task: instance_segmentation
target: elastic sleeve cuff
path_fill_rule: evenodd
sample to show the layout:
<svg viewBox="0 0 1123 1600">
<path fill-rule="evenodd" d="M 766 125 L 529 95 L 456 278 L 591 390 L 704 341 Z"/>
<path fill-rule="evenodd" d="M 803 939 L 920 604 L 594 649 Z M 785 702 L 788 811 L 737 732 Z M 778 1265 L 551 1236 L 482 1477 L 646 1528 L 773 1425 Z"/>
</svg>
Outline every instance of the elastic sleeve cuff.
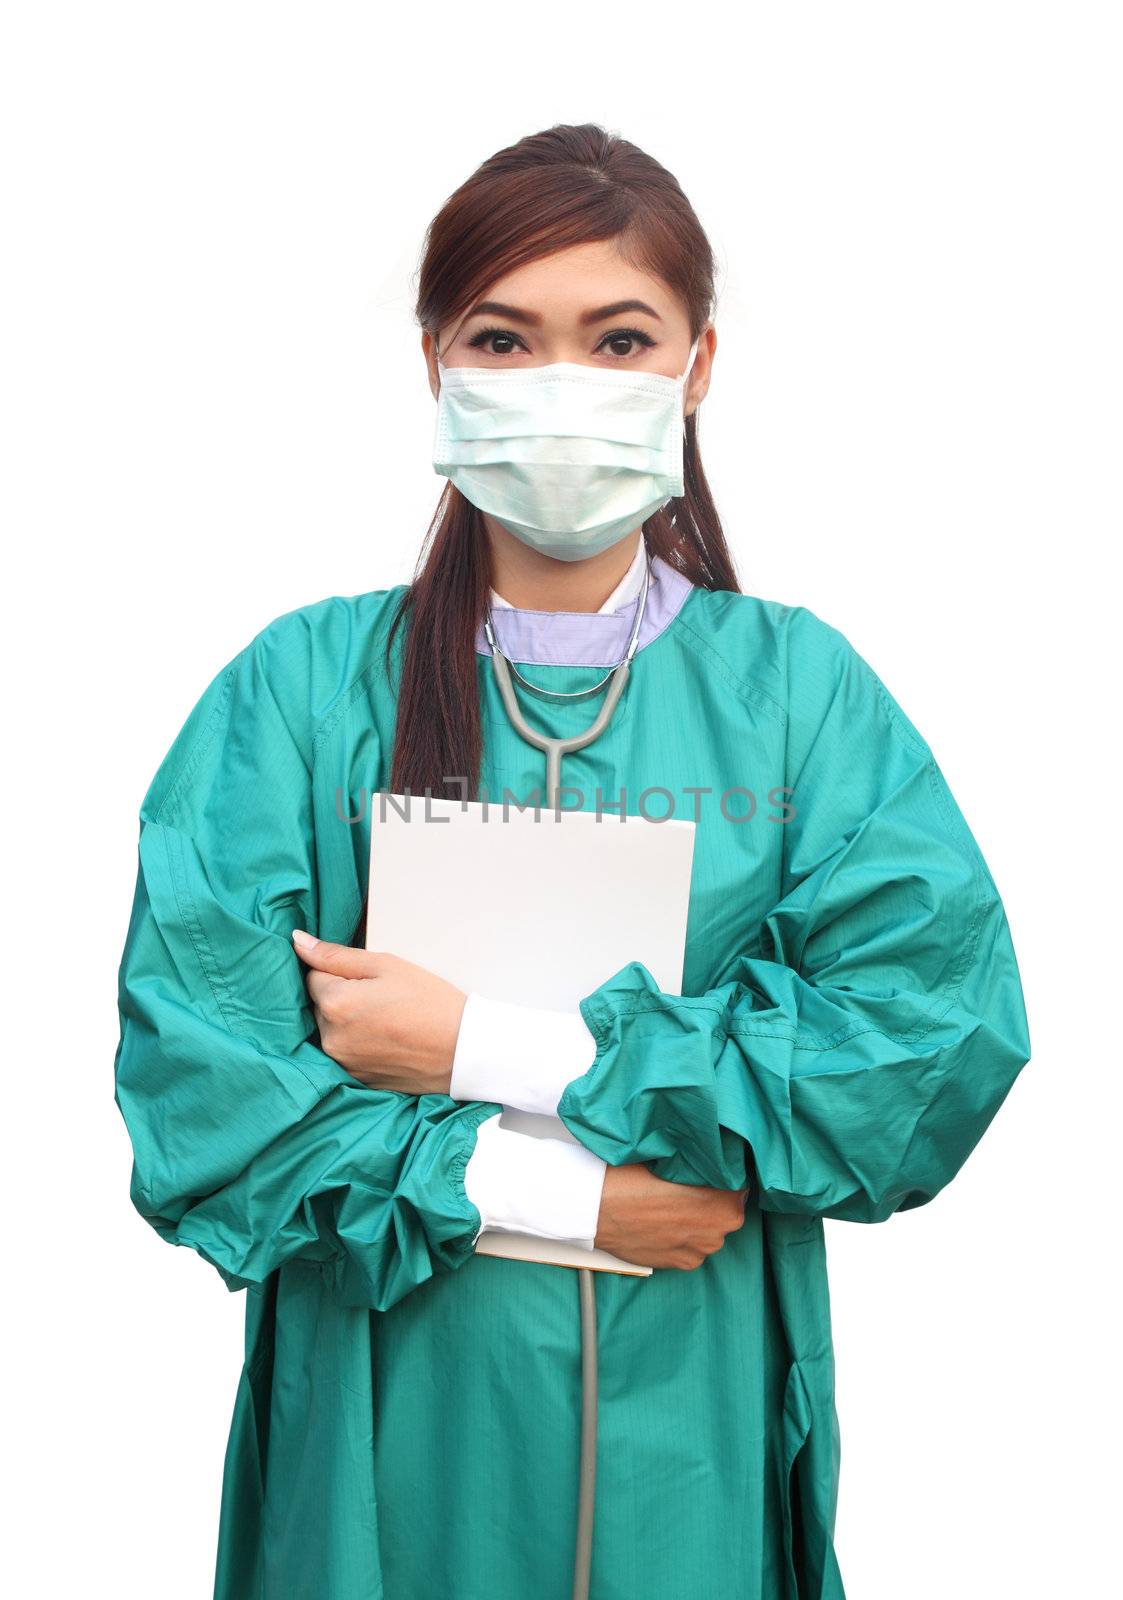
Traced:
<svg viewBox="0 0 1123 1600">
<path fill-rule="evenodd" d="M 491 1101 L 537 1114 L 556 1115 L 558 1101 L 567 1084 L 587 1071 L 595 1057 L 595 1040 L 580 1013 L 545 1009 L 489 999 L 472 991 L 467 997 L 458 1032 L 449 1090 L 453 1099 Z"/>
<path fill-rule="evenodd" d="M 501 1127 L 498 1113 L 478 1124 L 475 1148 L 466 1165 L 463 1179 L 466 1193 L 479 1212 L 483 1223 L 472 1244 L 487 1227 L 574 1242 L 592 1249 L 597 1229 L 606 1162 L 583 1146 L 563 1139 L 543 1138 Z"/>
</svg>

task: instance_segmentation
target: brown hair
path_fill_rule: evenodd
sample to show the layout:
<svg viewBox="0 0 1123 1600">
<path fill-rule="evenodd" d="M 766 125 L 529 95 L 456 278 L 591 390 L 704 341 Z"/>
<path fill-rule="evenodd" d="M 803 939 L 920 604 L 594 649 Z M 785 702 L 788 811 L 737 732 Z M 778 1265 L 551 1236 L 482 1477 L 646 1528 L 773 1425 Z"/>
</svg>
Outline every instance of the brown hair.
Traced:
<svg viewBox="0 0 1123 1600">
<path fill-rule="evenodd" d="M 638 147 L 594 124 L 552 126 L 492 155 L 447 199 L 427 230 L 419 273 L 415 316 L 432 335 L 467 310 L 495 281 L 524 264 L 573 246 L 612 239 L 633 264 L 666 282 L 687 310 L 692 341 L 713 313 L 715 264 L 711 245 L 674 175 Z M 482 517 L 451 483 L 446 483 L 428 530 L 413 578 L 397 609 L 386 646 L 388 672 L 395 633 L 407 618 L 389 787 L 393 793 L 463 796 L 456 777 L 479 777 L 482 749 L 475 642 L 489 587 L 489 549 Z M 698 450 L 698 409 L 685 420 L 683 497 L 647 519 L 642 529 L 648 548 L 701 588 L 740 591 Z M 366 901 L 352 943 L 364 942 Z"/>
</svg>

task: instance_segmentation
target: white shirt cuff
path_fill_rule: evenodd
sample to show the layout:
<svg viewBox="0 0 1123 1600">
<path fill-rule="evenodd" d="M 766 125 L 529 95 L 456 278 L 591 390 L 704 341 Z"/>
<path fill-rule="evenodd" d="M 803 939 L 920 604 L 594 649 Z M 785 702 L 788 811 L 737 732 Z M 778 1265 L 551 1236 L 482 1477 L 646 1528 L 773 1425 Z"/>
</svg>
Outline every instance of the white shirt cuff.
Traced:
<svg viewBox="0 0 1123 1600">
<path fill-rule="evenodd" d="M 568 1084 L 591 1068 L 596 1054 L 596 1042 L 579 1011 L 556 1011 L 489 999 L 471 991 L 464 1006 L 456 1042 L 449 1092 L 453 1099 L 490 1101 L 538 1114 L 556 1115 L 559 1098 Z"/>
<path fill-rule="evenodd" d="M 475 1148 L 465 1167 L 464 1186 L 469 1199 L 480 1212 L 482 1224 L 472 1244 L 487 1227 L 569 1241 L 593 1248 L 607 1163 L 578 1142 L 540 1137 L 501 1127 L 499 1112 L 478 1125 Z"/>
</svg>

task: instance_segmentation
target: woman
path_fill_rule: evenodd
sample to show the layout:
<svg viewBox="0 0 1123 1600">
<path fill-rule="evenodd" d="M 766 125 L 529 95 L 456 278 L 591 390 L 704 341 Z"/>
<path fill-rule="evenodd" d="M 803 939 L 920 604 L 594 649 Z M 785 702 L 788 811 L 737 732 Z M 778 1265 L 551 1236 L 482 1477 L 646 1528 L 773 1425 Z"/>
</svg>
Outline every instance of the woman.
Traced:
<svg viewBox="0 0 1123 1600">
<path fill-rule="evenodd" d="M 873 1223 L 931 1200 L 967 1160 L 1030 1053 L 1010 930 L 993 880 L 927 744 L 845 635 L 807 610 L 740 593 L 701 465 L 696 422 L 714 356 L 712 251 L 671 174 L 631 145 L 592 126 L 556 126 L 493 156 L 445 204 L 428 233 L 416 305 L 430 385 L 439 403 L 435 465 L 449 479 L 413 584 L 311 604 L 269 623 L 210 683 L 142 801 L 138 887 L 121 968 L 117 1098 L 135 1148 L 132 1201 L 164 1238 L 199 1251 L 247 1301 L 246 1356 L 227 1451 L 215 1593 L 220 1599 L 561 1600 L 570 1594 L 580 1426 L 580 1330 L 572 1271 L 474 1253 L 485 1225 L 587 1240 L 657 1269 L 648 1278 L 596 1274 L 600 1408 L 591 1594 L 598 1600 L 843 1596 L 832 1540 L 839 1460 L 823 1218 Z M 493 674 L 486 619 L 500 648 L 541 692 L 518 691 L 539 730 L 568 736 L 589 724 L 601 684 L 640 624 L 625 692 L 606 731 L 565 763 L 585 809 L 658 787 L 697 825 L 683 991 L 665 995 L 638 961 L 606 977 L 572 1017 L 499 1003 L 362 944 L 370 791 L 541 794 L 543 759 L 510 727 Z M 500 1107 L 526 1099 L 555 1109 L 580 1142 L 546 1158 L 539 1142 L 498 1126 Z M 549 432 L 553 405 L 571 428 L 565 449 Z"/>
</svg>

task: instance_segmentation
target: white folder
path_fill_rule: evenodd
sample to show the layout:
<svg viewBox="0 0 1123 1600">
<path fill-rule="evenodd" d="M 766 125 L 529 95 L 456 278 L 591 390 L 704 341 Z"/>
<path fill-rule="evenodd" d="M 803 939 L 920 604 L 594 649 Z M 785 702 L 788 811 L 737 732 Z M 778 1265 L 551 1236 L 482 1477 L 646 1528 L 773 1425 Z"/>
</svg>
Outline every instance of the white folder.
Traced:
<svg viewBox="0 0 1123 1600">
<path fill-rule="evenodd" d="M 531 1006 L 577 1011 L 578 1002 L 631 961 L 642 962 L 663 992 L 681 993 L 695 824 L 678 818 L 659 821 L 612 812 L 569 811 L 376 792 L 372 796 L 370 875 L 366 947 L 388 951 L 429 969 L 468 992 Z M 652 1269 L 576 1243 L 487 1227 L 476 1242 L 477 1253 L 647 1276 Z M 578 1142 L 560 1119 L 504 1106 L 500 1126 L 532 1135 Z"/>
</svg>

